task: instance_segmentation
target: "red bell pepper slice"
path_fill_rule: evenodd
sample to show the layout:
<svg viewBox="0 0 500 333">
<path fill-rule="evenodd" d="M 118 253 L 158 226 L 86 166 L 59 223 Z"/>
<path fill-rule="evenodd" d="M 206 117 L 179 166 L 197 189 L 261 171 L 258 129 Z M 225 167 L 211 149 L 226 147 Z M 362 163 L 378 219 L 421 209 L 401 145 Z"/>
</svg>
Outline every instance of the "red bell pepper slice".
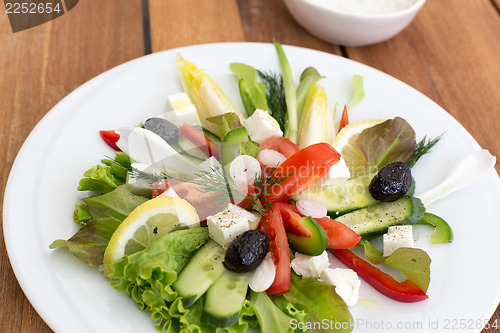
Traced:
<svg viewBox="0 0 500 333">
<path fill-rule="evenodd" d="M 270 287 L 265 291 L 269 294 L 275 294 L 287 291 L 291 286 L 291 277 L 290 258 L 288 241 L 282 219 L 278 209 L 267 209 L 263 214 L 258 227 L 259 230 L 266 233 L 269 237 L 269 250 L 272 256 L 276 271 L 275 279 Z"/>
<path fill-rule="evenodd" d="M 113 130 L 101 130 L 99 133 L 104 142 L 113 149 L 120 152 L 121 150 L 116 144 L 116 142 L 120 139 L 120 135 L 118 134 Z"/>
<path fill-rule="evenodd" d="M 341 155 L 330 145 L 326 143 L 317 143 L 304 148 L 298 151 L 289 157 L 281 164 L 276 169 L 276 174 L 284 176 L 292 175 L 281 183 L 273 187 L 268 197 L 271 200 L 285 201 L 294 195 L 308 188 L 326 174 L 334 164 L 338 162 Z"/>
<path fill-rule="evenodd" d="M 354 247 L 361 240 L 361 236 L 360 236 L 347 226 L 328 217 L 321 218 L 317 218 L 315 219 L 325 231 L 328 237 L 329 241 L 328 249 L 349 249 Z"/>
<path fill-rule="evenodd" d="M 184 123 L 181 128 L 180 134 L 186 138 L 190 141 L 205 153 L 208 157 L 213 156 L 218 160 L 220 160 L 220 146 L 215 143 L 205 136 L 202 132 L 198 130 L 194 127 L 188 124 Z"/>
<path fill-rule="evenodd" d="M 300 220 L 302 217 L 298 212 L 295 206 L 291 204 L 276 202 L 275 205 L 279 209 L 284 225 L 286 231 L 293 233 L 300 236 L 307 237 L 312 237 L 313 235 L 311 231 L 300 222 Z"/>
<path fill-rule="evenodd" d="M 347 125 L 349 124 L 348 115 L 348 113 L 346 105 L 345 104 L 343 111 L 339 127 L 338 132 Z"/>
<path fill-rule="evenodd" d="M 399 282 L 389 275 L 357 256 L 349 250 L 333 250 L 332 253 L 349 268 L 354 270 L 364 280 L 381 293 L 390 298 L 400 302 L 416 302 L 424 300 L 428 298 L 428 296 L 410 280 L 406 280 L 403 282 Z"/>
</svg>

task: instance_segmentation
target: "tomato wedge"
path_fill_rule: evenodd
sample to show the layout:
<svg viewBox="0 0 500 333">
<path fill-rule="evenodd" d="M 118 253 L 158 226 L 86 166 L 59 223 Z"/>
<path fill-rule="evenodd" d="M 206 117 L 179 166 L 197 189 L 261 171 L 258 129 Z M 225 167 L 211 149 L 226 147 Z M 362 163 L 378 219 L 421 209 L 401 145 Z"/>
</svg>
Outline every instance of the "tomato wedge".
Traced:
<svg viewBox="0 0 500 333">
<path fill-rule="evenodd" d="M 181 128 L 180 134 L 186 138 L 203 151 L 208 157 L 213 156 L 218 160 L 220 160 L 220 146 L 215 143 L 208 138 L 200 131 L 194 127 L 188 124 L 184 123 Z"/>
<path fill-rule="evenodd" d="M 261 149 L 271 149 L 276 151 L 282 154 L 287 158 L 294 154 L 299 150 L 297 145 L 292 141 L 285 137 L 273 136 L 264 142 L 260 145 Z"/>
<path fill-rule="evenodd" d="M 354 247 L 361 240 L 361 236 L 357 234 L 351 229 L 343 224 L 327 217 L 317 218 L 315 219 L 325 231 L 328 237 L 329 241 L 328 249 L 349 249 Z"/>
<path fill-rule="evenodd" d="M 118 134 L 113 130 L 101 130 L 99 133 L 104 142 L 113 149 L 117 151 L 121 151 L 121 150 L 116 144 L 116 142 L 120 139 L 120 135 Z"/>
<path fill-rule="evenodd" d="M 258 227 L 260 231 L 264 232 L 268 235 L 270 240 L 269 245 L 269 250 L 272 256 L 276 271 L 276 275 L 273 284 L 265 291 L 269 294 L 276 294 L 289 290 L 291 285 L 291 277 L 290 258 L 288 241 L 282 219 L 278 209 L 267 209 L 263 214 Z"/>
<path fill-rule="evenodd" d="M 307 237 L 312 237 L 313 235 L 311 231 L 300 222 L 300 220 L 302 217 L 298 212 L 295 206 L 291 204 L 276 202 L 275 205 L 277 209 L 279 209 L 284 225 L 286 231 L 293 233 L 300 236 Z"/>
<path fill-rule="evenodd" d="M 338 162 L 341 155 L 330 145 L 326 143 L 317 143 L 304 148 L 298 151 L 289 157 L 281 164 L 276 169 L 276 174 L 285 176 L 292 175 L 278 185 L 274 186 L 268 198 L 272 200 L 285 201 L 294 195 L 308 188 L 326 174 L 334 164 Z"/>
</svg>

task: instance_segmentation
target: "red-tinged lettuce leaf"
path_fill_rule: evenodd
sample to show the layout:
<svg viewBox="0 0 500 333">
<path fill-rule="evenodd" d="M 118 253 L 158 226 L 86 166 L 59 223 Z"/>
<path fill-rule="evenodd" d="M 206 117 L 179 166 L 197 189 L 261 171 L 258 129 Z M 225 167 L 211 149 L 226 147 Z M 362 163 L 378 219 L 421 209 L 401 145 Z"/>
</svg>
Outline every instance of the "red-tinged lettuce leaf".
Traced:
<svg viewBox="0 0 500 333">
<path fill-rule="evenodd" d="M 385 257 L 372 245 L 366 240 L 359 243 L 365 248 L 365 257 L 373 264 L 377 264 L 384 263 L 388 266 L 398 270 L 406 276 L 411 281 L 417 285 L 422 291 L 426 292 L 430 282 L 430 266 L 431 260 L 427 253 L 424 250 L 415 248 L 400 248 L 395 251 L 389 256 Z"/>
<path fill-rule="evenodd" d="M 356 139 L 355 143 L 363 154 L 366 160 L 366 166 L 367 170 L 376 172 L 388 164 L 395 162 L 408 162 L 411 157 L 416 145 L 415 133 L 411 126 L 402 118 L 397 117 L 366 129 L 360 133 Z"/>
<path fill-rule="evenodd" d="M 102 265 L 105 250 L 112 235 L 121 222 L 113 217 L 109 217 L 88 221 L 85 226 L 78 230 L 76 234 L 68 240 L 55 240 L 50 246 L 51 250 L 58 247 L 67 247 L 69 251 L 79 259 L 83 261 L 89 265 L 98 267 Z"/>
<path fill-rule="evenodd" d="M 430 281 L 430 266 L 431 260 L 427 253 L 421 249 L 413 248 L 399 248 L 386 258 L 385 264 L 402 272 L 406 277 L 417 285 L 422 291 L 427 292 Z"/>
<path fill-rule="evenodd" d="M 306 323 L 322 323 L 326 320 L 331 327 L 338 328 L 335 332 L 351 332 L 353 319 L 346 304 L 341 297 L 336 294 L 334 286 L 328 285 L 322 282 L 312 278 L 304 279 L 292 272 L 292 278 L 291 289 L 281 295 L 296 308 L 302 310 L 307 314 L 306 319 Z M 317 332 L 322 331 L 310 326 L 310 332 Z"/>
<path fill-rule="evenodd" d="M 88 210 L 93 219 L 98 219 L 108 217 L 113 217 L 121 221 L 122 221 L 138 206 L 148 200 L 147 198 L 133 194 L 129 189 L 127 185 L 122 185 L 111 191 L 111 192 L 96 196 L 83 199 L 88 208 Z"/>
</svg>

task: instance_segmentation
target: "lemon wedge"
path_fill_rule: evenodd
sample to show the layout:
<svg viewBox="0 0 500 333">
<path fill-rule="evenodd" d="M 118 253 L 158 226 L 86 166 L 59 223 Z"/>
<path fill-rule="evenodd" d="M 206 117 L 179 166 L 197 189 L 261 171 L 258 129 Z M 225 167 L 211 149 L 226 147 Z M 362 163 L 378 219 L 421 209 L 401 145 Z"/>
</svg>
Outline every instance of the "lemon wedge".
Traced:
<svg viewBox="0 0 500 333">
<path fill-rule="evenodd" d="M 135 208 L 119 226 L 113 234 L 106 248 L 104 256 L 104 273 L 109 272 L 110 265 L 120 259 L 125 255 L 129 255 L 142 250 L 148 246 L 152 242 L 171 231 L 187 227 L 196 227 L 200 226 L 198 214 L 192 205 L 187 202 L 186 200 L 174 197 L 159 196 L 144 203 Z"/>
<path fill-rule="evenodd" d="M 360 149 L 356 146 L 355 141 L 359 134 L 366 129 L 374 126 L 383 122 L 382 120 L 374 119 L 369 119 L 352 123 L 345 126 L 337 135 L 333 140 L 332 145 L 342 156 L 353 178 L 360 174 L 364 171 L 366 159 Z"/>
</svg>

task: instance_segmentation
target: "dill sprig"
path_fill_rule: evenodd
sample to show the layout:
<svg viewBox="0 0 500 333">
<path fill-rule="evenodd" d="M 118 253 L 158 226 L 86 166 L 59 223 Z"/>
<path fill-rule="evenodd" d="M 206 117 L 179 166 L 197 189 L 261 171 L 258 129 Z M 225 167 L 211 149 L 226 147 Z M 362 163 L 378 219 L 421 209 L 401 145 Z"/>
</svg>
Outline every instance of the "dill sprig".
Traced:
<svg viewBox="0 0 500 333">
<path fill-rule="evenodd" d="M 238 203 L 245 199 L 250 199 L 254 205 L 258 200 L 263 201 L 263 210 L 272 209 L 273 201 L 268 198 L 273 188 L 282 183 L 294 174 L 282 175 L 276 171 L 278 169 L 264 167 L 259 177 L 255 178 L 255 193 L 251 198 L 241 189 L 236 184 L 230 176 L 229 178 L 221 167 L 212 167 L 210 171 L 201 170 L 192 177 L 183 178 L 170 175 L 166 172 L 156 173 L 143 171 L 133 167 L 130 163 L 114 159 L 106 156 L 114 165 L 128 171 L 130 176 L 138 180 L 144 179 L 153 182 L 164 179 L 174 179 L 178 181 L 193 184 L 200 193 L 214 193 L 213 202 L 214 207 L 219 211 L 225 209 L 229 203 Z"/>
<path fill-rule="evenodd" d="M 444 133 L 433 139 L 429 139 L 426 135 L 421 141 L 416 144 L 416 146 L 408 163 L 407 163 L 410 168 L 414 166 L 419 159 L 424 155 L 430 152 L 433 147 L 441 140 L 444 134 Z"/>
<path fill-rule="evenodd" d="M 287 179 L 293 175 L 293 172 L 287 175 L 283 175 L 277 172 L 277 169 L 271 168 L 269 172 L 267 172 L 268 168 L 269 167 L 265 166 L 262 171 L 259 177 L 255 181 L 255 196 L 256 200 L 262 198 L 263 203 L 262 203 L 264 211 L 268 209 L 272 210 L 272 206 L 275 203 L 267 197 L 271 194 L 272 189 L 276 186 L 282 183 Z"/>
<path fill-rule="evenodd" d="M 280 126 L 281 130 L 285 132 L 287 109 L 286 100 L 283 79 L 282 75 L 280 74 L 269 71 L 270 72 L 263 72 L 257 69 L 257 72 L 260 78 L 264 83 L 266 87 L 267 94 L 267 104 L 269 108 L 271 114 L 276 120 Z"/>
</svg>

